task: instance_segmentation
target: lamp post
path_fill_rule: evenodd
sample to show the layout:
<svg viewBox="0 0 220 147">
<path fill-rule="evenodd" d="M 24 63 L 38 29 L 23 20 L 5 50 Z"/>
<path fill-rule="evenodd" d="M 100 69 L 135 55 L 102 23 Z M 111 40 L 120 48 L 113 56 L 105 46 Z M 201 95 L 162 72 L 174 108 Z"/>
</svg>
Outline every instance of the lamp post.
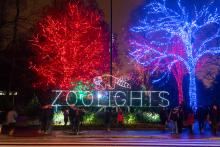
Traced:
<svg viewBox="0 0 220 147">
<path fill-rule="evenodd" d="M 113 40 L 113 39 L 112 36 L 113 38 L 112 33 L 113 35 L 112 30 L 112 0 L 110 0 L 110 75 L 112 75 L 112 50 L 113 44 L 112 46 Z M 112 76 L 110 76 L 110 84 L 112 87 Z"/>
</svg>

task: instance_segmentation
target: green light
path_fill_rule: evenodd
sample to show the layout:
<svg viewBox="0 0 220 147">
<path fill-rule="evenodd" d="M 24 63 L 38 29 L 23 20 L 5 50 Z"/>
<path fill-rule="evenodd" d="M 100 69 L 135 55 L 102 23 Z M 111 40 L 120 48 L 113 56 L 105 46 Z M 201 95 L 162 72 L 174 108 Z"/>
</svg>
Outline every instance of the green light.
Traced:
<svg viewBox="0 0 220 147">
<path fill-rule="evenodd" d="M 91 89 L 93 86 L 93 84 L 92 84 L 88 86 L 82 82 L 80 81 L 76 83 L 76 85 L 73 89 L 75 92 L 76 90 L 78 95 L 77 98 L 82 99 L 87 97 L 88 95 L 88 91 L 91 91 Z M 73 82 L 70 84 L 75 85 L 75 83 Z"/>
<path fill-rule="evenodd" d="M 53 125 L 58 126 L 64 125 L 64 116 L 62 112 L 63 111 L 58 111 L 60 112 L 55 112 L 53 116 Z M 69 125 L 69 122 L 66 124 Z"/>
<path fill-rule="evenodd" d="M 132 125 L 136 123 L 136 118 L 135 114 L 128 114 L 126 115 L 125 115 L 124 119 L 124 123 L 128 125 Z"/>
<path fill-rule="evenodd" d="M 95 124 L 96 116 L 95 118 L 95 113 L 88 113 L 90 114 L 86 114 L 83 119 L 83 124 Z"/>
<path fill-rule="evenodd" d="M 152 112 L 143 112 L 143 118 L 145 122 L 152 122 L 157 123 L 155 122 L 160 122 L 160 118 L 159 114 Z"/>
</svg>

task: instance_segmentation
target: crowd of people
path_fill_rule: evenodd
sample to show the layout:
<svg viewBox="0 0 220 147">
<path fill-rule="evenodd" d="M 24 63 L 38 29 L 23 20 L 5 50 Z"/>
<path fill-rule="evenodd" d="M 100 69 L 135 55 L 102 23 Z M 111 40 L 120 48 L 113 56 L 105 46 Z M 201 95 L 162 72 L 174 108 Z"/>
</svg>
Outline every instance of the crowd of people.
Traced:
<svg viewBox="0 0 220 147">
<path fill-rule="evenodd" d="M 183 128 L 188 128 L 190 134 L 192 134 L 194 133 L 193 129 L 194 127 L 195 121 L 197 118 L 198 124 L 198 128 L 200 133 L 203 133 L 208 124 L 209 125 L 210 125 L 212 133 L 215 135 L 217 134 L 218 127 L 220 124 L 220 112 L 218 106 L 215 104 L 214 104 L 210 107 L 199 106 L 196 110 L 194 110 L 191 108 L 183 107 L 185 106 L 181 105 L 172 109 L 168 111 L 165 108 L 161 109 L 160 114 L 161 123 L 164 127 L 168 127 L 172 129 L 171 130 L 172 134 L 181 134 Z"/>
<path fill-rule="evenodd" d="M 69 108 L 64 109 L 62 110 L 64 119 L 64 127 L 66 127 L 68 123 L 68 121 L 70 122 L 70 126 L 72 133 L 76 134 L 77 136 L 79 133 L 79 128 L 82 123 L 85 110 L 81 108 L 79 108 L 73 105 L 70 105 Z M 41 107 L 41 112 L 40 117 L 41 127 L 39 131 L 39 133 L 48 134 L 50 134 L 52 129 L 51 126 L 53 118 L 53 110 L 51 105 L 46 104 Z"/>
<path fill-rule="evenodd" d="M 197 119 L 200 133 L 203 133 L 207 125 L 211 125 L 211 130 L 214 135 L 216 135 L 219 127 L 220 121 L 220 108 L 214 104 L 210 107 L 206 107 L 200 106 L 195 110 L 188 108 L 183 105 L 168 110 L 165 108 L 161 108 L 161 111 L 159 112 L 161 124 L 165 128 L 170 128 L 173 135 L 174 134 L 181 134 L 183 129 L 183 128 L 187 128 L 190 134 L 194 134 L 194 128 L 195 120 Z M 79 129 L 82 124 L 84 115 L 86 113 L 84 109 L 77 107 L 71 104 L 69 107 L 62 110 L 64 119 L 64 127 L 67 127 L 67 124 L 70 124 L 70 129 L 74 134 L 79 135 Z M 39 114 L 40 126 L 39 133 L 46 134 L 50 134 L 52 129 L 53 113 L 53 109 L 50 104 L 46 104 L 41 106 L 40 116 Z M 14 107 L 5 115 L 6 119 L 6 123 L 8 127 L 8 134 L 11 135 L 13 134 L 16 122 L 18 115 Z M 112 109 L 106 109 L 105 114 L 104 121 L 107 131 L 110 131 L 113 119 L 113 114 Z M 116 119 L 118 128 L 124 128 L 124 117 L 122 109 L 118 108 L 117 113 Z M 4 121 L 3 114 L 0 110 L 0 135 L 2 130 L 2 125 Z"/>
<path fill-rule="evenodd" d="M 67 127 L 68 121 L 69 123 L 70 129 L 72 132 L 73 133 L 77 135 L 79 134 L 79 130 L 80 126 L 82 126 L 83 119 L 85 112 L 86 111 L 82 108 L 77 107 L 74 105 L 70 105 L 69 108 L 62 109 L 64 121 L 64 127 Z M 41 108 L 41 113 L 40 117 L 41 125 L 40 133 L 47 134 L 49 134 L 51 131 L 51 127 L 53 112 L 51 105 L 43 105 Z M 107 132 L 108 130 L 109 132 L 112 124 L 113 117 L 113 114 L 111 109 L 106 109 L 104 118 L 104 122 L 106 127 Z M 124 128 L 124 120 L 123 111 L 120 109 L 118 109 L 117 118 L 117 124 L 118 128 Z"/>
</svg>

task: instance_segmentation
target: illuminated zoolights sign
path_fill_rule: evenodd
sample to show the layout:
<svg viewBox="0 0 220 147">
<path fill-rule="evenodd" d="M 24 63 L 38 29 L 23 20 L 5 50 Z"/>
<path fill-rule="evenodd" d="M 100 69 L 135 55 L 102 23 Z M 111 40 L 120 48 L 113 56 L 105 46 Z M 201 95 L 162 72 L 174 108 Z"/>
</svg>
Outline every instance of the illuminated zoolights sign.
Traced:
<svg viewBox="0 0 220 147">
<path fill-rule="evenodd" d="M 127 107 L 125 106 L 134 107 L 165 107 L 169 106 L 169 101 L 166 97 L 170 94 L 168 92 L 164 91 L 84 91 L 82 92 L 87 94 L 87 96 L 86 97 L 80 94 L 82 91 L 62 90 L 54 90 L 55 94 L 55 98 L 52 104 L 52 106 L 58 107 L 59 106 L 67 106 L 74 105 L 88 107 L 92 106 L 101 107 Z"/>
<path fill-rule="evenodd" d="M 170 94 L 168 92 L 164 91 L 132 91 L 114 90 L 116 86 L 118 86 L 125 89 L 131 89 L 131 85 L 121 78 L 106 74 L 103 74 L 105 75 L 94 77 L 93 82 L 95 86 L 96 91 L 90 91 L 62 90 L 53 90 L 54 93 L 55 91 L 55 98 L 53 102 L 52 101 L 52 106 L 58 107 L 61 106 L 67 106 L 74 105 L 88 107 L 92 106 L 99 107 L 165 107 L 169 106 L 169 101 L 166 97 Z M 108 79 L 111 77 L 113 80 L 113 84 L 111 85 L 104 79 Z M 108 89 L 110 90 L 105 90 Z"/>
</svg>

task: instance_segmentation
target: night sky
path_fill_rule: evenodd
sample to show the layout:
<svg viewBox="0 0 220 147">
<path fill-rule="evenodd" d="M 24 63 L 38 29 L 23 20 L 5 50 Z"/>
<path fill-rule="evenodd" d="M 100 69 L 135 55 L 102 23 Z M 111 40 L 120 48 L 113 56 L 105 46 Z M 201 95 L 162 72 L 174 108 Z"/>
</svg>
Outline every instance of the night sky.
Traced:
<svg viewBox="0 0 220 147">
<path fill-rule="evenodd" d="M 129 48 L 126 38 L 127 29 L 126 28 L 129 24 L 129 20 L 131 19 L 131 15 L 134 10 L 138 8 L 145 0 L 112 0 L 112 28 L 113 33 L 117 34 L 118 36 L 118 41 L 117 39 L 118 45 L 118 53 L 117 53 L 121 61 L 123 67 L 121 69 L 125 71 L 126 72 L 133 70 L 132 66 L 129 66 L 127 60 L 126 55 L 127 57 L 127 52 Z M 110 1 L 108 0 L 97 0 L 98 4 L 99 4 L 99 8 L 103 10 L 107 23 L 110 24 Z"/>
<path fill-rule="evenodd" d="M 137 8 L 140 4 L 141 4 L 146 0 L 112 0 L 113 9 L 112 10 L 112 23 L 113 33 L 115 33 L 118 35 L 119 47 L 120 50 L 124 50 L 122 49 L 126 47 L 126 42 L 124 42 L 124 37 L 123 37 L 125 29 L 124 31 L 124 29 L 128 24 L 129 20 L 131 16 L 131 12 Z M 103 9 L 105 16 L 106 20 L 110 25 L 110 1 L 106 0 L 97 0 L 98 3 L 100 8 Z"/>
</svg>

